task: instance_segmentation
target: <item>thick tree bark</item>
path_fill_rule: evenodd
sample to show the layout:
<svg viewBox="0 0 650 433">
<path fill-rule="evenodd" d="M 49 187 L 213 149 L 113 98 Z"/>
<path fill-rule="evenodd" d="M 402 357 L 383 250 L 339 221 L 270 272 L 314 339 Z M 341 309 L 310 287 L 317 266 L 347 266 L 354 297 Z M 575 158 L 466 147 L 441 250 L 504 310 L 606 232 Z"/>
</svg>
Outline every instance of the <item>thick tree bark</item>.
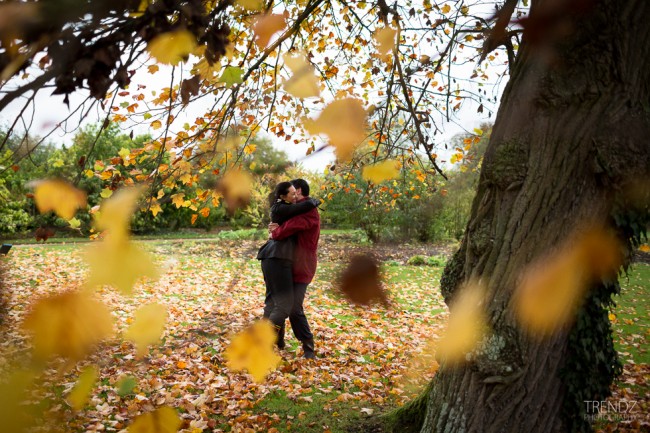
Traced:
<svg viewBox="0 0 650 433">
<path fill-rule="evenodd" d="M 534 259 L 553 250 L 576 229 L 591 222 L 614 221 L 627 192 L 638 182 L 650 180 L 650 2 L 643 0 L 552 1 L 532 0 L 529 33 L 525 36 L 498 114 L 484 161 L 478 190 L 465 236 L 460 248 L 445 270 L 442 285 L 443 294 L 448 301 L 462 282 L 480 276 L 488 285 L 488 313 L 495 332 L 465 365 L 455 368 L 443 368 L 434 379 L 428 395 L 427 407 L 421 431 L 442 433 L 463 432 L 568 432 L 561 410 L 566 390 L 559 373 L 566 364 L 570 328 L 544 340 L 529 339 L 518 327 L 508 305 L 523 269 Z M 552 9 L 563 3 L 562 14 L 554 14 Z"/>
</svg>

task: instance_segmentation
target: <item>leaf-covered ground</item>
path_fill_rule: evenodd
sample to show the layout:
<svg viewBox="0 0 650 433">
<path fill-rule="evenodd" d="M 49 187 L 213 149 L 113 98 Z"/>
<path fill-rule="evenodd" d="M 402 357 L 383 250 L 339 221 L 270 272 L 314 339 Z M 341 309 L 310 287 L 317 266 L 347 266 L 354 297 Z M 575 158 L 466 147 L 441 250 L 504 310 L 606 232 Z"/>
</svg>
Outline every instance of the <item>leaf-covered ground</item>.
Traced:
<svg viewBox="0 0 650 433">
<path fill-rule="evenodd" d="M 439 294 L 440 267 L 392 265 L 384 267 L 385 285 L 392 303 L 391 308 L 354 308 L 334 293 L 332 285 L 340 265 L 341 249 L 334 244 L 324 245 L 316 281 L 309 287 L 306 311 L 315 334 L 318 360 L 303 361 L 297 341 L 290 335 L 279 368 L 261 384 L 255 384 L 248 375 L 234 373 L 226 369 L 223 354 L 232 336 L 262 316 L 264 286 L 258 261 L 252 259 L 251 247 L 244 242 L 187 242 L 179 241 L 149 242 L 145 247 L 155 253 L 164 274 L 158 282 L 141 285 L 133 297 L 125 297 L 110 289 L 99 290 L 97 297 L 111 309 L 117 324 L 117 337 L 99 348 L 95 354 L 79 365 L 52 364 L 34 398 L 47 408 L 48 426 L 59 424 L 64 431 L 121 431 L 139 414 L 168 404 L 178 410 L 183 421 L 182 432 L 219 431 L 347 431 L 361 419 L 399 405 L 418 392 L 436 371 L 435 361 L 420 354 L 429 337 L 440 334 L 448 312 Z M 86 271 L 79 254 L 79 246 L 70 245 L 16 247 L 7 258 L 9 269 L 6 282 L 11 294 L 9 315 L 0 340 L 0 368 L 6 369 L 27 359 L 28 343 L 17 325 L 24 319 L 29 303 L 39 296 L 81 286 Z M 617 398 L 638 399 L 643 414 L 647 414 L 648 340 L 647 308 L 650 267 L 642 264 L 627 284 L 633 289 L 616 312 L 616 340 L 625 361 L 625 373 L 614 392 Z M 137 359 L 133 344 L 122 342 L 120 335 L 132 320 L 136 307 L 155 301 L 168 307 L 169 316 L 162 344 L 152 347 L 145 359 Z M 99 380 L 86 407 L 77 413 L 64 402 L 84 366 L 92 364 L 99 368 Z M 642 427 L 619 421 L 599 425 L 605 432 Z"/>
</svg>

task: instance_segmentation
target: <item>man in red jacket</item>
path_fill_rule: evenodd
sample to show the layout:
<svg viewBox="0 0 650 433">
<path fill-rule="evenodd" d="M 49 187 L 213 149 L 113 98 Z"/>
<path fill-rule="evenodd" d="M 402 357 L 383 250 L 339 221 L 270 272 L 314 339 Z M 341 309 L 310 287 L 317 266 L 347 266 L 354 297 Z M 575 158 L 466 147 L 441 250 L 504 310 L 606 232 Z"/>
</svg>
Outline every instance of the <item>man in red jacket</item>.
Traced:
<svg viewBox="0 0 650 433">
<path fill-rule="evenodd" d="M 294 217 L 281 225 L 271 224 L 269 228 L 273 239 L 280 240 L 295 235 L 297 239 L 292 268 L 293 280 L 294 302 L 289 318 L 294 333 L 297 339 L 302 342 L 305 358 L 310 359 L 315 358 L 313 335 L 303 309 L 303 304 L 307 287 L 315 275 L 317 264 L 317 249 L 320 232 L 320 218 L 317 207 L 305 213 Z M 309 184 L 303 179 L 296 179 L 291 181 L 296 190 L 297 203 L 309 199 Z M 279 343 L 283 335 L 283 328 L 280 332 Z"/>
</svg>

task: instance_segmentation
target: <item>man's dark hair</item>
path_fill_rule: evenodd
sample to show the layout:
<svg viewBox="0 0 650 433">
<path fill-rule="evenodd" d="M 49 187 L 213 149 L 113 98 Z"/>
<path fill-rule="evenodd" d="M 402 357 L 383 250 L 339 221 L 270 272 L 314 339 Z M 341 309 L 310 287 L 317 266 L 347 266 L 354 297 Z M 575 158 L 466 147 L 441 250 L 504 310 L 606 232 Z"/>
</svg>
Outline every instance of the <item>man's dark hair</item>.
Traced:
<svg viewBox="0 0 650 433">
<path fill-rule="evenodd" d="M 303 196 L 308 197 L 310 192 L 309 186 L 307 182 L 303 179 L 295 179 L 291 181 L 291 183 L 296 189 L 300 189 Z"/>
</svg>

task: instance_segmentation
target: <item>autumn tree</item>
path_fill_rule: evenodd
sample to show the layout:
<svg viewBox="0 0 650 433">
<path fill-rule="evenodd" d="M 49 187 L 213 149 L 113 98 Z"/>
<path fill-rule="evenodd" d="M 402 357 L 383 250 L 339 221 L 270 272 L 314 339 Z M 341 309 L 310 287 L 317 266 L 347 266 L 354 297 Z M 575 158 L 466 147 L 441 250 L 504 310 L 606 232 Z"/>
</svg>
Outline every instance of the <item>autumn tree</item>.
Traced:
<svg viewBox="0 0 650 433">
<path fill-rule="evenodd" d="M 418 416 L 414 431 L 546 432 L 589 431 L 586 401 L 603 400 L 609 393 L 609 385 L 620 368 L 612 343 L 607 311 L 619 286 L 613 274 L 591 280 L 585 296 L 573 318 L 544 339 L 528 335 L 513 313 L 513 293 L 521 282 L 522 272 L 534 259 L 561 250 L 559 246 L 576 232 L 594 224 L 613 230 L 621 241 L 626 264 L 648 225 L 648 176 L 650 172 L 650 148 L 646 139 L 650 125 L 646 109 L 649 94 L 647 26 L 650 8 L 646 2 L 594 1 L 590 2 L 554 2 L 532 1 L 526 24 L 530 34 L 525 35 L 499 110 L 483 164 L 478 191 L 462 245 L 444 271 L 441 289 L 449 302 L 464 281 L 479 278 L 487 285 L 485 304 L 494 334 L 463 366 L 441 370 L 434 379 L 423 403 L 410 407 Z M 584 269 L 570 269 L 576 274 Z"/>
<path fill-rule="evenodd" d="M 58 1 L 3 4 L 0 61 L 3 83 L 0 110 L 20 101 L 8 135 L 28 116 L 39 91 L 49 88 L 66 97 L 82 88 L 91 95 L 69 115 L 83 118 L 93 103 L 106 109 L 102 130 L 114 121 L 126 127 L 147 126 L 155 133 L 150 142 L 124 158 L 157 162 L 158 170 L 146 180 L 152 192 L 197 182 L 199 173 L 212 169 L 220 178 L 219 195 L 238 206 L 249 198 L 239 186 L 251 164 L 245 156 L 252 140 L 262 129 L 286 141 L 308 142 L 310 154 L 324 148 L 317 135 L 326 135 L 340 160 L 367 166 L 397 162 L 400 170 L 419 171 L 426 160 L 426 176 L 445 176 L 439 165 L 437 136 L 464 106 L 488 115 L 496 97 L 485 89 L 491 75 L 511 74 L 483 162 L 478 189 L 462 245 L 445 270 L 441 290 L 452 307 L 463 285 L 475 282 L 486 289 L 480 303 L 490 332 L 456 364 L 441 356 L 442 367 L 423 396 L 393 416 L 400 432 L 408 425 L 415 431 L 563 432 L 587 430 L 584 401 L 603 399 L 619 367 L 612 344 L 607 309 L 617 288 L 615 267 L 628 261 L 647 224 L 649 161 L 647 103 L 649 94 L 647 26 L 650 10 L 646 2 L 613 0 L 531 0 L 528 17 L 516 0 L 506 0 L 497 13 L 481 2 L 357 2 L 315 0 L 267 2 L 255 1 L 91 1 L 74 8 L 57 8 Z M 577 280 L 588 285 L 571 310 L 565 291 L 547 293 L 550 308 L 567 307 L 568 321 L 546 324 L 554 332 L 528 332 L 531 325 L 516 312 L 516 295 L 532 264 L 553 252 L 563 288 L 562 275 L 585 274 Z M 148 74 L 165 74 L 168 84 L 149 97 L 149 83 L 131 83 L 138 69 Z M 189 103 L 206 105 L 194 122 L 181 125 L 174 122 Z M 581 228 L 589 233 L 615 233 L 621 246 L 613 248 L 606 235 L 580 238 Z M 560 261 L 570 239 L 582 248 Z M 386 170 L 374 183 L 394 177 L 394 170 Z M 113 178 L 114 169 L 103 168 L 95 174 Z M 217 196 L 205 193 L 192 199 L 210 202 Z M 587 252 L 600 249 L 608 260 L 600 260 Z M 158 60 L 138 68 L 148 54 Z M 492 64 L 508 65 L 496 73 L 488 68 Z M 623 261 L 616 260 L 615 249 L 623 251 Z"/>
</svg>

